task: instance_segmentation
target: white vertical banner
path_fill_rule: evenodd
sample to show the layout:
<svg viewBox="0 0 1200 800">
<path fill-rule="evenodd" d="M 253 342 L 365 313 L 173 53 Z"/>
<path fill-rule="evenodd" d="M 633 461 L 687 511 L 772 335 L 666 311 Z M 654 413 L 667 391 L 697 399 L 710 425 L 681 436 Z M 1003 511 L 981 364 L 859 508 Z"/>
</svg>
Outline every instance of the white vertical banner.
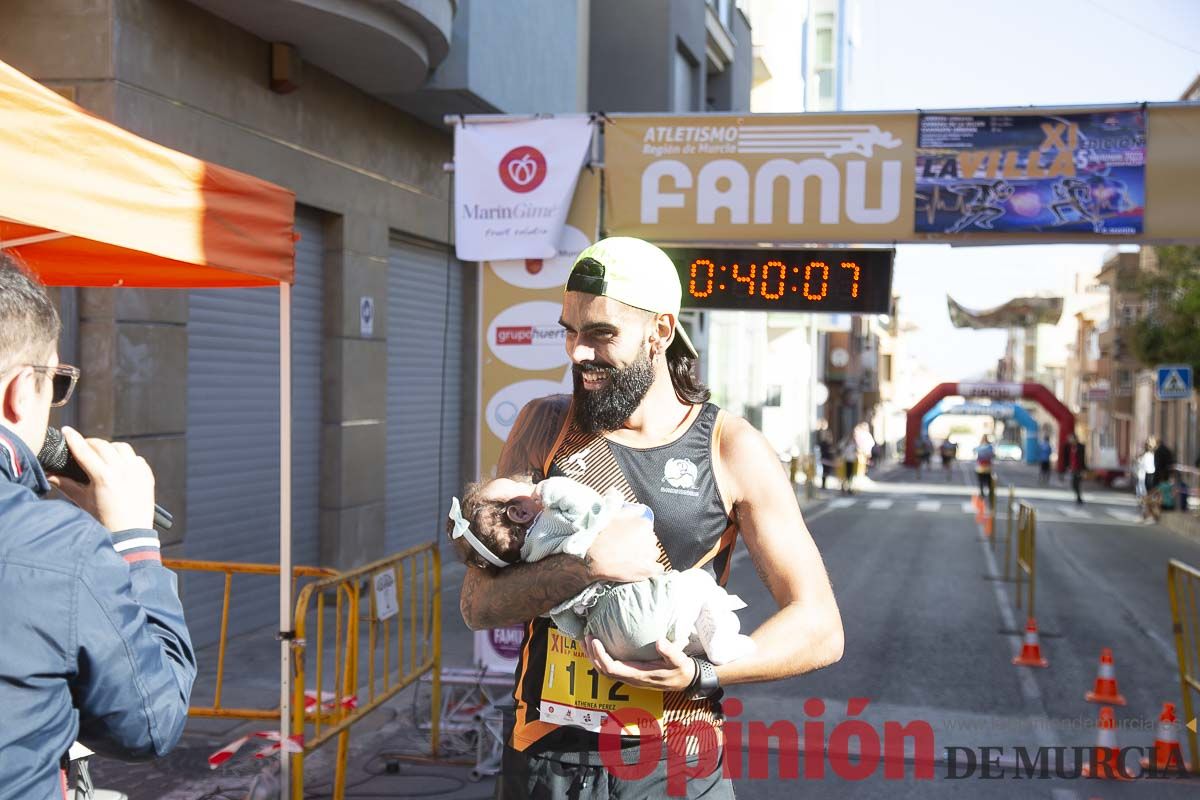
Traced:
<svg viewBox="0 0 1200 800">
<path fill-rule="evenodd" d="M 554 257 L 575 189 L 576 181 L 591 142 L 592 124 L 588 116 L 581 115 L 519 121 L 467 122 L 455 126 L 454 185 L 456 255 L 460 260 L 473 261 Z"/>
</svg>

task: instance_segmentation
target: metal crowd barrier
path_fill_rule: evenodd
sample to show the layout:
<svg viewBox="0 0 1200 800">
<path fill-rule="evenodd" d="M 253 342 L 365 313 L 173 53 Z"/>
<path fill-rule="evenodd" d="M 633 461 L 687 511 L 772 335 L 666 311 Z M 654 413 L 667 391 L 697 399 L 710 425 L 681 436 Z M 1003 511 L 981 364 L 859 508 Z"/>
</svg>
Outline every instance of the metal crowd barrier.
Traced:
<svg viewBox="0 0 1200 800">
<path fill-rule="evenodd" d="M 292 730 L 303 747 L 292 755 L 292 800 L 304 800 L 304 757 L 337 736 L 338 746 L 332 795 L 336 800 L 344 799 L 350 727 L 425 674 L 432 675 L 432 705 L 431 754 L 436 757 L 439 744 L 441 637 L 441 555 L 435 540 L 344 573 L 327 568 L 297 566 L 293 570 L 293 580 L 310 579 L 297 594 L 294 621 L 294 689 Z M 190 705 L 189 716 L 279 721 L 278 689 L 271 696 L 271 707 L 225 707 L 223 697 L 231 599 L 235 575 L 278 577 L 279 565 L 173 559 L 164 559 L 164 565 L 177 572 L 213 573 L 225 576 L 214 694 L 210 705 Z"/>
<path fill-rule="evenodd" d="M 1167 579 L 1181 688 L 1183 717 L 1186 722 L 1196 719 L 1197 709 L 1193 702 L 1194 693 L 1200 693 L 1200 570 L 1173 559 L 1168 564 Z M 1190 756 L 1185 756 L 1185 760 L 1194 769 L 1200 769 L 1200 751 L 1196 727 L 1184 727 Z"/>
<path fill-rule="evenodd" d="M 1005 555 L 1004 580 L 1010 580 L 1011 570 L 1011 545 L 1013 540 L 1014 526 L 1014 511 L 1016 504 L 1014 487 L 1010 484 L 1008 488 L 1008 494 L 1006 520 L 1006 531 L 1004 541 Z M 991 541 L 994 553 L 998 536 L 992 536 Z M 993 507 L 993 517 L 995 512 Z"/>
<path fill-rule="evenodd" d="M 344 799 L 349 728 L 427 673 L 432 673 L 432 702 L 431 755 L 437 757 L 439 742 L 441 639 L 441 562 L 437 542 L 430 542 L 341 574 L 318 580 L 301 588 L 295 611 L 295 689 L 293 731 L 303 734 L 303 752 L 293 754 L 292 800 L 304 800 L 303 767 L 305 756 L 337 736 L 338 748 L 333 794 L 334 800 Z M 330 626 L 326 623 L 328 593 L 335 597 L 334 654 L 332 673 L 324 669 L 325 638 Z M 307 651 L 314 650 L 316 713 L 306 713 L 304 692 L 309 677 Z M 367 658 L 360 658 L 362 624 L 367 627 Z"/>
<path fill-rule="evenodd" d="M 1027 617 L 1035 617 L 1036 551 L 1036 511 L 1033 506 L 1022 501 L 1018 507 L 1016 553 L 1016 604 L 1018 609 L 1022 609 L 1022 585 L 1027 586 Z"/>
<path fill-rule="evenodd" d="M 273 704 L 267 708 L 228 707 L 222 706 L 231 599 L 234 575 L 277 577 L 281 572 L 278 564 L 224 562 L 184 559 L 163 559 L 164 566 L 176 572 L 218 573 L 224 576 L 224 584 L 218 645 L 217 671 L 213 698 L 211 705 L 197 705 L 194 698 L 189 708 L 189 715 L 196 717 L 244 719 L 249 720 L 279 720 L 278 691 L 271 697 Z M 318 567 L 296 566 L 293 570 L 293 580 L 298 581 L 303 578 L 319 579 L 336 576 L 336 570 Z"/>
</svg>

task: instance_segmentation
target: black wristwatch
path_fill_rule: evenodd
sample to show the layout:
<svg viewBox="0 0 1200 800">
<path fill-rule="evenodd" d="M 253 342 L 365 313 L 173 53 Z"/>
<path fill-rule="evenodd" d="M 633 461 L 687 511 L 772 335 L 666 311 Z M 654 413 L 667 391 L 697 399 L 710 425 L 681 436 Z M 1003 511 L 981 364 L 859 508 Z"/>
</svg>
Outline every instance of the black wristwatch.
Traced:
<svg viewBox="0 0 1200 800">
<path fill-rule="evenodd" d="M 709 698 L 720 688 L 719 680 L 713 664 L 704 658 L 691 656 L 696 665 L 696 672 L 693 679 L 684 692 L 690 700 L 697 701 Z"/>
</svg>

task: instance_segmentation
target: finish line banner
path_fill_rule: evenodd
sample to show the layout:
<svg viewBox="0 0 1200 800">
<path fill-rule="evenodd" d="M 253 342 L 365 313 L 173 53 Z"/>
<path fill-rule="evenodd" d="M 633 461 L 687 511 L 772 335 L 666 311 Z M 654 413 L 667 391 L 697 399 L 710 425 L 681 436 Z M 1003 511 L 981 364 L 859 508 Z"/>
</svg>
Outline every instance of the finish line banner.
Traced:
<svg viewBox="0 0 1200 800">
<path fill-rule="evenodd" d="M 455 126 L 454 151 L 454 194 L 456 255 L 460 260 L 475 261 L 494 259 L 553 258 L 556 254 L 581 167 L 591 143 L 592 124 L 586 115 L 523 121 L 467 122 Z"/>
<path fill-rule="evenodd" d="M 1094 113 L 1014 115 L 981 114 L 920 114 L 916 158 L 915 231 L 952 234 L 982 230 L 1006 233 L 1063 231 L 1111 235 L 1142 234 L 1146 192 L 1146 111 L 1133 109 Z"/>
<path fill-rule="evenodd" d="M 1200 103 L 1151 103 L 1143 107 L 990 109 L 943 112 L 661 115 L 611 114 L 605 120 L 605 234 L 643 237 L 664 245 L 769 246 L 813 247 L 823 245 L 899 243 L 1004 244 L 1086 243 L 1200 244 L 1200 110 Z"/>
<path fill-rule="evenodd" d="M 605 126 L 606 226 L 609 234 L 637 236 L 659 242 L 889 242 L 911 238 L 913 190 L 912 169 L 916 139 L 916 117 L 912 112 L 868 115 L 759 115 L 635 116 L 611 115 Z"/>
</svg>

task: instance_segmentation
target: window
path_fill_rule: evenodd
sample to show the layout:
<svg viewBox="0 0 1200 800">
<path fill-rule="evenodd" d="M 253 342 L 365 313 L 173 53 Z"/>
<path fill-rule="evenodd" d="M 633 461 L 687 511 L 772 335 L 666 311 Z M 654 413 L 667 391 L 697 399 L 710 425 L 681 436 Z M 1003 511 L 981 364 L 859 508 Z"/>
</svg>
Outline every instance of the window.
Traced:
<svg viewBox="0 0 1200 800">
<path fill-rule="evenodd" d="M 822 69 L 817 71 L 818 85 L 818 93 L 821 100 L 832 100 L 834 96 L 833 69 Z"/>
<path fill-rule="evenodd" d="M 816 63 L 823 65 L 828 65 L 833 63 L 833 30 L 830 28 L 821 28 L 816 31 Z"/>
<path fill-rule="evenodd" d="M 700 110 L 698 102 L 699 92 L 699 76 L 696 62 L 681 46 L 676 53 L 674 67 L 674 101 L 673 112 L 692 112 Z"/>
<path fill-rule="evenodd" d="M 767 407 L 778 407 L 782 405 L 782 401 L 783 387 L 778 385 L 774 385 L 767 388 L 766 398 L 763 405 Z"/>
<path fill-rule="evenodd" d="M 893 378 L 892 367 L 893 357 L 889 354 L 883 354 L 881 357 L 881 377 L 884 382 L 892 382 Z"/>
</svg>

